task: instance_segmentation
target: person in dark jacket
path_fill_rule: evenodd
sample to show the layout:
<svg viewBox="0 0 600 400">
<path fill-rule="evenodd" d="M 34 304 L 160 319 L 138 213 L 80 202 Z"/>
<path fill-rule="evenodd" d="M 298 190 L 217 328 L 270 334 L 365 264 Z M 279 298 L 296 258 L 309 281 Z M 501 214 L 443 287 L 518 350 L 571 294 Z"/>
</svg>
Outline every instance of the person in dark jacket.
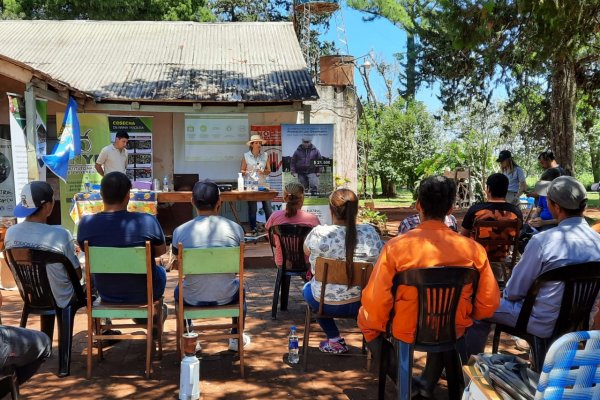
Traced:
<svg viewBox="0 0 600 400">
<path fill-rule="evenodd" d="M 292 157 L 290 167 L 292 176 L 297 177 L 300 184 L 313 195 L 318 195 L 319 177 L 322 171 L 319 165 L 315 165 L 315 161 L 320 160 L 322 157 L 319 150 L 312 144 L 312 139 L 306 136 L 302 138 L 302 142 L 295 151 Z"/>
</svg>

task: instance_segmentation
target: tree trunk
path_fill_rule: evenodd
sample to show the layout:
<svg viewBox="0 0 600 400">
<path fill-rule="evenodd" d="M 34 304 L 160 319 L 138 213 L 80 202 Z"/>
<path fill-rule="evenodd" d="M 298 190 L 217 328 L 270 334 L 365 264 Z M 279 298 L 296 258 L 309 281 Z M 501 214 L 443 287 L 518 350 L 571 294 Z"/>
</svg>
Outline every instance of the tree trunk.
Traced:
<svg viewBox="0 0 600 400">
<path fill-rule="evenodd" d="M 396 197 L 397 192 L 396 191 L 396 187 L 395 182 L 382 175 L 380 177 L 381 181 L 382 191 L 383 196 L 390 198 L 395 197 Z"/>
<path fill-rule="evenodd" d="M 407 51 L 406 74 L 406 86 L 405 99 L 407 102 L 415 98 L 416 90 L 416 65 L 417 59 L 415 38 L 413 33 L 406 31 L 407 39 L 406 46 L 407 44 Z"/>
<path fill-rule="evenodd" d="M 594 182 L 600 182 L 600 138 L 591 131 L 588 137 L 588 142 L 590 147 L 591 165 L 592 172 L 594 180 Z"/>
<path fill-rule="evenodd" d="M 559 59 L 555 61 L 553 66 L 554 70 L 551 77 L 551 98 L 550 121 L 552 150 L 553 150 L 558 163 L 569 172 L 573 175 L 574 169 L 574 147 L 576 108 L 576 94 L 575 65 L 571 60 L 563 59 Z"/>
</svg>

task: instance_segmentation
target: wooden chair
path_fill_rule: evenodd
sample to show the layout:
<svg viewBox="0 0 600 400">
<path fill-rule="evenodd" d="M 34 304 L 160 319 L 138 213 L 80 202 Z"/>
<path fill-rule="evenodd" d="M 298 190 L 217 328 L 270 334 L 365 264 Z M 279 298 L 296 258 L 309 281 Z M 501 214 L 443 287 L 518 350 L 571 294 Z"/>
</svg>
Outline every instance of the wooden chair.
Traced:
<svg viewBox="0 0 600 400">
<path fill-rule="evenodd" d="M 240 362 L 240 375 L 244 378 L 244 351 L 243 340 L 244 320 L 243 315 L 244 293 L 244 247 L 243 243 L 238 247 L 202 248 L 183 248 L 182 243 L 178 243 L 178 260 L 179 276 L 178 280 L 179 290 L 179 296 L 176 300 L 177 312 L 177 351 L 183 357 L 182 335 L 184 331 L 184 320 L 191 319 L 237 318 L 237 323 L 221 324 L 210 324 L 194 325 L 190 329 L 200 332 L 210 330 L 225 330 L 237 327 L 237 334 L 227 333 L 199 335 L 204 340 L 213 340 L 234 338 L 238 340 L 238 351 Z M 235 274 L 239 274 L 239 298 L 237 304 L 219 306 L 197 307 L 185 305 L 183 300 L 184 294 L 183 277 L 190 275 L 225 274 Z"/>
<path fill-rule="evenodd" d="M 411 400 L 413 355 L 414 350 L 430 353 L 443 353 L 444 365 L 448 382 L 449 399 L 461 399 L 464 388 L 464 383 L 460 358 L 456 346 L 457 340 L 455 322 L 456 311 L 460 301 L 463 287 L 471 284 L 473 288 L 473 299 L 477 293 L 478 273 L 476 269 L 464 267 L 427 267 L 404 271 L 396 274 L 394 278 L 392 292 L 396 299 L 396 290 L 401 285 L 416 287 L 418 295 L 418 309 L 417 324 L 414 343 L 407 343 L 394 339 L 397 345 L 396 354 L 397 365 L 394 371 L 389 361 L 390 356 L 389 352 L 394 351 L 394 347 L 387 340 L 382 341 L 383 346 L 381 351 L 378 398 L 384 399 L 386 379 L 389 373 L 396 381 L 399 400 Z M 393 308 L 389 321 L 393 323 L 394 315 Z"/>
<path fill-rule="evenodd" d="M 277 276 L 274 288 L 274 292 L 272 306 L 272 319 L 276 319 L 279 300 L 279 296 L 281 293 L 281 311 L 287 310 L 290 282 L 292 276 L 304 276 L 310 267 L 310 264 L 306 262 L 306 258 L 303 248 L 304 240 L 313 227 L 303 225 L 287 224 L 272 226 L 269 230 L 269 237 L 274 257 L 274 247 L 277 239 L 281 248 L 283 259 L 283 265 L 278 266 Z"/>
<path fill-rule="evenodd" d="M 318 312 L 314 313 L 309 305 L 306 305 L 305 324 L 303 343 L 303 369 L 306 371 L 308 360 L 308 347 L 310 338 L 311 322 L 313 318 L 332 318 L 351 319 L 356 320 L 356 316 L 343 317 L 327 315 L 323 310 L 325 302 L 326 285 L 331 284 L 358 286 L 362 289 L 365 287 L 373 270 L 373 264 L 365 262 L 354 262 L 352 266 L 352 275 L 350 279 L 346 275 L 346 261 L 326 258 L 322 257 L 318 257 L 316 261 L 315 270 L 315 279 L 322 283 Z M 363 339 L 362 349 L 364 353 L 365 350 L 365 344 Z M 369 368 L 370 360 L 370 353 L 369 356 L 367 368 Z"/>
<path fill-rule="evenodd" d="M 522 226 L 522 222 L 517 219 L 512 220 L 476 220 L 472 230 L 472 236 L 474 240 L 483 245 L 486 250 L 490 262 L 502 262 L 502 282 L 496 277 L 501 287 L 505 285 L 509 278 L 516 263 L 518 252 L 518 243 L 520 230 Z M 505 255 L 512 251 L 510 262 L 505 261 Z"/>
<path fill-rule="evenodd" d="M 4 256 L 12 273 L 24 304 L 21 315 L 20 327 L 26 328 L 29 314 L 40 315 L 41 330 L 52 339 L 54 330 L 55 317 L 58 321 L 59 351 L 59 367 L 58 376 L 63 377 L 70 375 L 70 368 L 73 328 L 75 315 L 78 309 L 85 305 L 85 295 L 74 267 L 69 259 L 62 254 L 41 250 L 25 248 L 14 248 L 4 250 Z M 68 275 L 74 290 L 75 298 L 64 308 L 58 307 L 53 296 L 47 274 L 47 264 L 62 264 Z"/>
<path fill-rule="evenodd" d="M 600 290 L 600 261 L 568 265 L 544 272 L 535 280 L 532 286 L 528 291 L 520 311 L 515 327 L 500 324 L 496 324 L 493 340 L 492 352 L 497 354 L 499 346 L 500 336 L 502 332 L 525 339 L 531 347 L 533 368 L 537 371 L 541 367 L 548 348 L 557 338 L 567 333 L 589 329 L 589 317 L 597 296 Z M 527 327 L 539 292 L 542 287 L 553 282 L 563 282 L 564 289 L 559 313 L 556 317 L 556 322 L 551 336 L 547 338 L 541 338 L 527 333 Z"/>
<path fill-rule="evenodd" d="M 153 348 L 152 330 L 156 314 L 157 326 L 158 355 L 162 359 L 162 320 L 163 297 L 154 302 L 153 297 L 151 244 L 147 240 L 144 247 L 117 248 L 113 247 L 91 247 L 86 240 L 84 246 L 86 260 L 86 278 L 88 322 L 87 374 L 87 378 L 91 379 L 92 369 L 93 340 L 97 341 L 99 358 L 103 358 L 102 339 L 121 340 L 146 340 L 146 364 L 145 377 L 149 379 L 151 370 L 151 355 Z M 146 282 L 147 302 L 143 304 L 118 304 L 103 302 L 95 305 L 92 301 L 91 273 L 128 274 L 141 274 L 146 275 Z M 111 328 L 145 328 L 147 332 L 140 334 L 102 335 L 103 330 Z M 109 325 L 103 324 L 101 319 L 115 319 L 147 319 L 146 324 L 130 323 L 113 324 Z"/>
</svg>

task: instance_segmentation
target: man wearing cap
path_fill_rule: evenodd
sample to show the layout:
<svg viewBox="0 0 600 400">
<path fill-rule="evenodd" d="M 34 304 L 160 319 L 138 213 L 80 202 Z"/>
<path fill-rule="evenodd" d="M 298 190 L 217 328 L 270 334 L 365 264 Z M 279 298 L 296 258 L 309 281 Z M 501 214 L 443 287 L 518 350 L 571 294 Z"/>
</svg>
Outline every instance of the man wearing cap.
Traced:
<svg viewBox="0 0 600 400">
<path fill-rule="evenodd" d="M 128 132 L 118 132 L 113 143 L 103 148 L 100 153 L 96 161 L 95 167 L 98 173 L 102 176 L 111 172 L 119 171 L 125 174 L 128 163 L 128 153 L 126 148 L 129 138 Z"/>
<path fill-rule="evenodd" d="M 5 244 L 6 249 L 17 248 L 26 248 L 50 251 L 65 255 L 71 262 L 74 267 L 79 278 L 82 276 L 79 260 L 75 252 L 74 242 L 71 233 L 63 227 L 46 223 L 48 217 L 52 212 L 54 204 L 52 187 L 48 183 L 40 181 L 33 181 L 24 186 L 21 193 L 21 202 L 15 207 L 14 214 L 17 218 L 26 218 L 23 222 L 12 226 L 6 231 Z M 59 263 L 47 265 L 47 271 L 50 285 L 57 305 L 62 308 L 66 307 L 74 297 L 75 293 L 70 279 L 63 265 Z"/>
<path fill-rule="evenodd" d="M 271 170 L 268 160 L 268 154 L 261 151 L 262 146 L 265 142 L 259 134 L 254 134 L 247 143 L 250 150 L 243 155 L 240 169 L 242 173 L 248 180 L 257 182 L 258 186 L 266 187 L 266 177 L 270 174 Z M 248 211 L 250 230 L 254 236 L 257 232 L 257 225 L 256 221 L 257 205 L 257 201 L 248 201 Z M 265 212 L 266 222 L 272 214 L 272 209 L 270 201 L 262 201 L 263 211 Z"/>
<path fill-rule="evenodd" d="M 221 204 L 219 189 L 215 183 L 210 181 L 202 181 L 195 184 L 192 193 L 192 204 L 196 208 L 198 216 L 176 228 L 173 233 L 172 252 L 177 256 L 179 242 L 186 248 L 238 247 L 244 241 L 244 232 L 241 226 L 234 222 L 219 215 Z M 234 274 L 206 274 L 200 275 L 185 276 L 183 283 L 185 304 L 192 306 L 216 306 L 237 303 L 239 299 L 239 281 Z M 229 339 L 229 348 L 235 352 L 238 348 L 237 339 Z M 177 301 L 179 294 L 179 287 L 175 288 L 175 300 Z M 251 340 L 244 333 L 244 346 Z M 177 269 L 179 265 L 175 261 L 172 268 Z M 234 328 L 231 333 L 238 333 Z M 244 303 L 244 315 L 246 307 Z"/>
<path fill-rule="evenodd" d="M 521 167 L 515 163 L 509 150 L 502 150 L 499 155 L 496 161 L 500 163 L 501 171 L 509 180 L 508 193 L 507 191 L 506 202 L 519 206 L 520 196 L 527 189 L 526 178 L 525 174 Z"/>
<path fill-rule="evenodd" d="M 319 150 L 312 144 L 312 139 L 308 136 L 304 136 L 301 143 L 297 148 L 293 154 L 291 160 L 290 168 L 292 176 L 297 176 L 300 184 L 313 195 L 317 195 L 319 187 L 319 176 L 322 171 L 320 166 L 315 166 L 314 162 L 321 159 L 322 157 Z"/>
<path fill-rule="evenodd" d="M 84 216 L 81 220 L 78 229 L 77 239 L 80 247 L 84 248 L 84 242 L 88 240 L 89 246 L 106 247 L 144 247 L 146 241 L 150 241 L 152 248 L 152 275 L 154 300 L 159 299 L 164 293 L 166 282 L 166 273 L 164 269 L 156 265 L 155 258 L 165 253 L 165 239 L 161 226 L 155 217 L 150 214 L 126 211 L 130 196 L 131 182 L 123 172 L 110 172 L 104 176 L 101 182 L 101 193 L 104 205 L 104 211 L 93 215 Z M 146 277 L 135 274 L 94 274 L 94 284 L 103 300 L 111 303 L 134 304 L 143 304 L 147 301 L 146 286 Z M 127 265 L 121 267 L 126 270 Z"/>
<path fill-rule="evenodd" d="M 591 229 L 583 216 L 587 201 L 587 193 L 582 184 L 571 176 L 563 176 L 553 180 L 547 190 L 548 206 L 552 214 L 558 221 L 557 227 L 533 236 L 529 242 L 520 260 L 515 267 L 504 291 L 500 306 L 489 321 L 480 321 L 468 331 L 467 338 L 469 353 L 476 354 L 483 351 L 491 323 L 495 322 L 511 326 L 515 326 L 523 302 L 528 291 L 537 277 L 549 270 L 572 264 L 600 261 L 600 234 Z M 556 285 L 550 283 L 541 287 L 535 303 L 527 330 L 530 334 L 544 338 L 550 337 L 554 327 L 562 298 L 562 290 L 557 290 Z"/>
<path fill-rule="evenodd" d="M 68 258 L 76 269 L 78 276 L 81 277 L 81 270 L 79 261 L 75 253 L 74 243 L 70 232 L 60 226 L 47 225 L 46 221 L 52 210 L 54 205 L 52 188 L 47 182 L 34 181 L 25 185 L 22 190 L 20 203 L 15 207 L 14 214 L 17 218 L 26 218 L 23 222 L 12 226 L 6 231 L 5 244 L 6 249 L 19 248 L 25 248 L 45 250 L 63 254 Z M 23 383 L 35 373 L 41 365 L 43 361 L 51 355 L 51 340 L 45 333 L 27 329 L 0 325 L 0 369 L 15 368 L 19 383 Z M 64 266 L 59 263 L 47 264 L 48 278 L 55 301 L 59 307 L 66 307 L 75 295 L 73 287 Z M 67 375 L 67 371 L 58 371 L 62 375 Z"/>
</svg>

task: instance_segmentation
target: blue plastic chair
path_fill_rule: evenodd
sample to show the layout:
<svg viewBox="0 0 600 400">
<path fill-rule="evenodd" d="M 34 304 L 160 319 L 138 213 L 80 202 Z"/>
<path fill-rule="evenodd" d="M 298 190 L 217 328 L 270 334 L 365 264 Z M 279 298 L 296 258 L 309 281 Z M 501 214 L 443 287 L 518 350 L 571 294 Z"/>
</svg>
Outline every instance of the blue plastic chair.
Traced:
<svg viewBox="0 0 600 400">
<path fill-rule="evenodd" d="M 546 355 L 543 366 L 535 397 L 536 400 L 573 399 L 600 399 L 600 331 L 580 331 L 565 334 L 553 343 Z M 585 343 L 581 349 L 581 342 Z"/>
</svg>

